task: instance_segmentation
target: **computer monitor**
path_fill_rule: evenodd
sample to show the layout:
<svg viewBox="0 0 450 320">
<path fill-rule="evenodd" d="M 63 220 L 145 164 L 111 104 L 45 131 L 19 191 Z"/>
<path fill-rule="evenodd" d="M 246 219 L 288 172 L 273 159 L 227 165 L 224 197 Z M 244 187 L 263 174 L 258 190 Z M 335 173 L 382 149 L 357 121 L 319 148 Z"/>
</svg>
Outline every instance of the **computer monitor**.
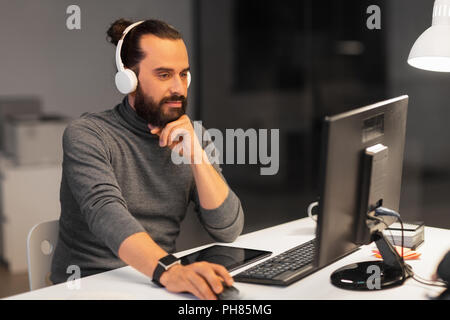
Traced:
<svg viewBox="0 0 450 320">
<path fill-rule="evenodd" d="M 357 250 L 360 246 L 375 241 L 374 234 L 381 236 L 381 232 L 397 219 L 393 217 L 381 217 L 368 219 L 368 214 L 373 216 L 373 210 L 381 206 L 398 212 L 399 208 L 408 101 L 408 96 L 402 96 L 384 101 L 325 118 L 323 131 L 320 180 L 320 194 L 316 240 L 317 252 L 314 265 L 319 269 Z M 357 282 L 368 276 L 365 270 L 356 270 L 366 265 L 352 265 L 343 272 L 349 277 L 342 282 L 338 279 L 332 277 L 332 282 L 339 286 L 354 289 L 364 289 L 364 285 L 358 287 Z M 400 277 L 405 275 L 397 272 L 390 281 L 386 280 L 382 285 L 389 286 L 401 283 Z M 385 257 L 394 259 L 393 265 L 397 264 L 399 259 L 389 252 Z M 386 247 L 390 245 L 376 241 L 377 245 Z M 393 248 L 381 248 L 384 252 Z"/>
</svg>

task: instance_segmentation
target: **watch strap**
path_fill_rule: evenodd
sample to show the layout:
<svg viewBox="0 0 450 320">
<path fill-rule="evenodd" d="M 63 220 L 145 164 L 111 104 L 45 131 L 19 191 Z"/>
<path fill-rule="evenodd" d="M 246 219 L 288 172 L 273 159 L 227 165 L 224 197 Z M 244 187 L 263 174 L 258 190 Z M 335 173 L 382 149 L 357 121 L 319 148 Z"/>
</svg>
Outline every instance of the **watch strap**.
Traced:
<svg viewBox="0 0 450 320">
<path fill-rule="evenodd" d="M 172 266 L 180 263 L 180 260 L 173 255 L 169 254 L 159 260 L 153 274 L 152 281 L 158 285 L 158 286 L 163 287 L 163 286 L 159 281 L 162 274 L 166 271 Z"/>
</svg>

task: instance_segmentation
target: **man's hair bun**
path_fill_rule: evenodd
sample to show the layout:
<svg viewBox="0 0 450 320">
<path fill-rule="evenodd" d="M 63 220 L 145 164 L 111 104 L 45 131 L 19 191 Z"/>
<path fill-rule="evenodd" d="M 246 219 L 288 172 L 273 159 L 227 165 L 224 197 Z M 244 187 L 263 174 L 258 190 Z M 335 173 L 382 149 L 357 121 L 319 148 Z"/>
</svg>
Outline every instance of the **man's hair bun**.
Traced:
<svg viewBox="0 0 450 320">
<path fill-rule="evenodd" d="M 181 34 L 173 27 L 162 21 L 153 19 L 145 20 L 130 31 L 127 35 L 122 44 L 120 55 L 124 66 L 129 69 L 136 67 L 145 56 L 145 53 L 141 50 L 140 43 L 140 39 L 145 35 L 153 35 L 161 39 L 177 40 L 182 38 Z M 121 38 L 125 29 L 134 23 L 133 22 L 122 18 L 112 23 L 107 31 L 107 40 L 116 46 Z"/>
<path fill-rule="evenodd" d="M 121 18 L 112 23 L 108 30 L 107 31 L 108 41 L 115 45 L 117 45 L 121 37 L 122 37 L 123 31 L 134 22 Z"/>
</svg>

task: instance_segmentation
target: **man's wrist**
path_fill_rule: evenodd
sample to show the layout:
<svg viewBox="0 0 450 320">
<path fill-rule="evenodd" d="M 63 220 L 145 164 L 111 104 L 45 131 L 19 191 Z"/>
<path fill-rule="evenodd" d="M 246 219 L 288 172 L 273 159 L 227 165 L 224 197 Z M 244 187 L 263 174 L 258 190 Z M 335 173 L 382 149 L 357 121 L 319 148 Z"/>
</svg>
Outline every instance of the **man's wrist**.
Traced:
<svg viewBox="0 0 450 320">
<path fill-rule="evenodd" d="M 180 260 L 176 257 L 173 255 L 169 254 L 159 259 L 159 260 L 153 272 L 152 281 L 160 286 L 165 286 L 161 282 L 161 278 L 165 272 L 173 266 L 179 264 L 180 264 Z"/>
<path fill-rule="evenodd" d="M 209 160 L 204 150 L 198 141 L 196 141 L 195 143 L 194 141 L 194 146 L 191 151 L 190 156 L 190 162 L 191 166 L 198 164 L 202 164 L 209 163 Z"/>
<path fill-rule="evenodd" d="M 162 286 L 166 287 L 167 285 L 169 274 L 170 270 L 171 271 L 175 268 L 183 266 L 181 264 L 177 264 L 175 265 L 174 265 L 167 270 L 163 272 L 161 276 L 159 281 Z"/>
</svg>

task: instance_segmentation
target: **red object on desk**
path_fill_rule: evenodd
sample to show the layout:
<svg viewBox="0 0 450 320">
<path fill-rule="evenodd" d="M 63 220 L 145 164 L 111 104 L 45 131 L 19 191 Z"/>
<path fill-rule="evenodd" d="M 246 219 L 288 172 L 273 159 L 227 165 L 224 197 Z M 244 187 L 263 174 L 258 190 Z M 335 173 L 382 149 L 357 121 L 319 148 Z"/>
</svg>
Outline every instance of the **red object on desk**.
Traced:
<svg viewBox="0 0 450 320">
<path fill-rule="evenodd" d="M 418 259 L 421 255 L 421 253 L 419 253 L 408 248 L 403 248 L 403 256 L 404 260 L 411 260 Z M 380 258 L 382 258 L 378 250 L 372 250 L 372 253 L 373 251 L 375 257 Z M 402 256 L 402 248 L 399 246 L 395 246 L 396 249 L 399 255 Z"/>
</svg>

